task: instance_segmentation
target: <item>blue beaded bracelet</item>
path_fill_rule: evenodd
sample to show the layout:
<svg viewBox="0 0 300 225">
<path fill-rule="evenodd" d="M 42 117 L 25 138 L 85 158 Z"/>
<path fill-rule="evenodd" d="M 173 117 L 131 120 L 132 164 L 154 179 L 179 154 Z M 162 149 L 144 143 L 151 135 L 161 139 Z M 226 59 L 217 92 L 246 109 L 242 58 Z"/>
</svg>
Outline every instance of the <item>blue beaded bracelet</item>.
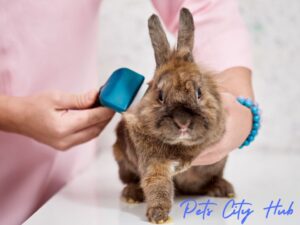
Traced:
<svg viewBox="0 0 300 225">
<path fill-rule="evenodd" d="M 260 124 L 261 118 L 261 112 L 257 104 L 254 103 L 251 99 L 242 97 L 238 97 L 237 100 L 239 103 L 246 107 L 250 109 L 252 114 L 252 129 L 250 133 L 247 138 L 239 148 L 241 149 L 242 148 L 245 146 L 247 146 L 254 140 L 258 133 L 261 123 Z"/>
</svg>

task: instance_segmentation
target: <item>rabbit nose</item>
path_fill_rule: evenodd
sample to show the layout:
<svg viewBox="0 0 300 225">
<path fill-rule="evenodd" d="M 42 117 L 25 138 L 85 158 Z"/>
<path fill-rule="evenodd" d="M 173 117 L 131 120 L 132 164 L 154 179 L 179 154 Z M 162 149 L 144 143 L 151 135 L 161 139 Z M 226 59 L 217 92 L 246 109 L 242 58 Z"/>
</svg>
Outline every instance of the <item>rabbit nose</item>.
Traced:
<svg viewBox="0 0 300 225">
<path fill-rule="evenodd" d="M 180 130 L 185 131 L 189 128 L 189 126 L 191 123 L 191 119 L 188 118 L 184 120 L 178 118 L 174 118 L 174 122 L 175 124 Z"/>
</svg>

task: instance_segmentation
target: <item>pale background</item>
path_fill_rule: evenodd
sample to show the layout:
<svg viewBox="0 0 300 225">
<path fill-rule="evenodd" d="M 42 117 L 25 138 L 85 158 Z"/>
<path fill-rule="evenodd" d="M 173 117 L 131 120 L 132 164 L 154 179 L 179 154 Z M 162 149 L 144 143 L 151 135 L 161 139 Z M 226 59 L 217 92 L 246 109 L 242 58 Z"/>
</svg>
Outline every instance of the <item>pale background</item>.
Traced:
<svg viewBox="0 0 300 225">
<path fill-rule="evenodd" d="M 249 29 L 252 41 L 254 67 L 253 78 L 256 97 L 263 111 L 263 127 L 260 134 L 251 147 L 265 151 L 284 151 L 285 153 L 300 152 L 300 87 L 300 76 L 298 66 L 300 62 L 300 43 L 299 39 L 300 31 L 300 0 L 292 0 L 287 1 L 280 0 L 244 0 L 239 1 L 242 14 Z M 153 75 L 154 65 L 154 58 L 147 30 L 147 19 L 154 12 L 151 1 L 131 0 L 104 0 L 100 10 L 99 43 L 99 75 L 102 82 L 117 68 L 126 66 L 145 75 Z M 109 128 L 102 137 L 106 145 L 112 143 L 113 134 Z M 104 144 L 100 137 L 100 143 Z M 110 127 L 115 126 L 114 122 Z M 106 136 L 110 136 L 109 141 Z"/>
</svg>

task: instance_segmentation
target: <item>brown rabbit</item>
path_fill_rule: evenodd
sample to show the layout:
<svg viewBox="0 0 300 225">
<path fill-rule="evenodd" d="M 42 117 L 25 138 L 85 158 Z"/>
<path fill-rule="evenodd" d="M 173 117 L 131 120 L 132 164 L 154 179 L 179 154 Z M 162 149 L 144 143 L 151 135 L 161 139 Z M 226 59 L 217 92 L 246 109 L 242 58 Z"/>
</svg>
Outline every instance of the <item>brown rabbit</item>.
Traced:
<svg viewBox="0 0 300 225">
<path fill-rule="evenodd" d="M 157 67 L 153 79 L 149 84 L 149 88 L 139 104 L 125 113 L 117 128 L 117 140 L 114 146 L 114 154 L 119 166 L 119 174 L 121 179 L 126 185 L 122 192 L 122 197 L 128 201 L 141 202 L 145 200 L 147 204 L 147 216 L 149 221 L 156 223 L 161 223 L 166 221 L 171 208 L 175 185 L 176 193 L 207 195 L 215 197 L 230 197 L 234 193 L 232 185 L 222 177 L 226 158 L 212 165 L 204 166 L 191 166 L 191 162 L 202 150 L 220 140 L 225 131 L 225 117 L 220 96 L 215 83 L 211 74 L 206 72 L 194 62 L 192 53 L 194 38 L 194 25 L 193 18 L 188 9 L 183 8 L 180 13 L 180 19 L 177 48 L 172 51 L 158 17 L 153 14 L 148 21 L 149 32 L 154 50 Z"/>
</svg>

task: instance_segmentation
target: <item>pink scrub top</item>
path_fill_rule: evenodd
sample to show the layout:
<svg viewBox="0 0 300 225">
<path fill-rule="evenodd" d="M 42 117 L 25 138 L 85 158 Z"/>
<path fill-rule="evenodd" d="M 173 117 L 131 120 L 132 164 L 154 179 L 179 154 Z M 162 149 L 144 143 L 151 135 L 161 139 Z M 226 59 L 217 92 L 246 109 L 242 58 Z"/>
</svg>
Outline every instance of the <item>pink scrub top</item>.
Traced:
<svg viewBox="0 0 300 225">
<path fill-rule="evenodd" d="M 52 89 L 70 92 L 79 93 L 94 88 L 97 83 L 97 74 L 99 74 L 97 63 L 97 16 L 101 0 L 54 0 L 48 1 L 26 0 L 0 0 L 0 95 L 26 96 Z M 94 140 L 65 152 L 59 152 L 45 145 L 23 136 L 0 131 L 0 224 L 10 225 L 19 224 L 25 220 L 79 171 L 93 159 L 95 147 Z M 236 0 L 152 0 L 153 4 L 169 31 L 176 33 L 178 26 L 178 13 L 181 7 L 188 7 L 194 16 L 196 26 L 195 43 L 195 58 L 213 69 L 219 71 L 236 66 L 242 66 L 250 68 L 250 54 L 247 33 L 239 14 Z"/>
</svg>

